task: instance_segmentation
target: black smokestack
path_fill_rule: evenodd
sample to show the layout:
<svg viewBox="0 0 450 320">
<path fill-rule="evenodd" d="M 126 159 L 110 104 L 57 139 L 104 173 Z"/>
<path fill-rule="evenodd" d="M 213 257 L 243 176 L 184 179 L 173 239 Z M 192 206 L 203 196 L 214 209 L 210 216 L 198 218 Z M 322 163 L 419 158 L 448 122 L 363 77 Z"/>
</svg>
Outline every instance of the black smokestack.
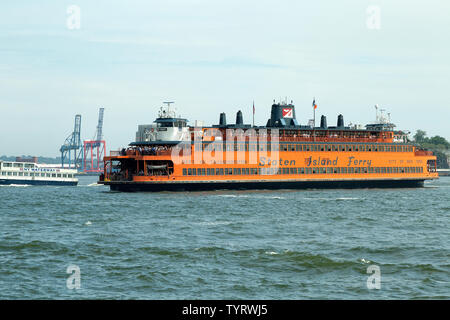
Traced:
<svg viewBox="0 0 450 320">
<path fill-rule="evenodd" d="M 338 117 L 338 120 L 337 127 L 341 127 L 340 128 L 344 127 L 344 118 L 342 114 L 341 113 Z"/>
<path fill-rule="evenodd" d="M 239 110 L 236 115 L 236 125 L 243 125 L 243 116 L 241 111 Z"/>
<path fill-rule="evenodd" d="M 327 124 L 327 120 L 326 116 L 322 115 L 321 120 L 321 127 L 322 129 L 326 129 L 328 128 Z"/>
<path fill-rule="evenodd" d="M 219 124 L 221 126 L 226 126 L 226 115 L 225 113 L 221 113 L 220 115 L 220 119 Z"/>
</svg>

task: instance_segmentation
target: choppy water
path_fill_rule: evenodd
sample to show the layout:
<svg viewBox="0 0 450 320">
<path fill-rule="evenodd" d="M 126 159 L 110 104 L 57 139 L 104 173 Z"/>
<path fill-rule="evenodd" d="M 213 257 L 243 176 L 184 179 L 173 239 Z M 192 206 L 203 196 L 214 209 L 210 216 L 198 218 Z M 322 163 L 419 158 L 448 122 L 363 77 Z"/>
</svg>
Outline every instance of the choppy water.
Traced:
<svg viewBox="0 0 450 320">
<path fill-rule="evenodd" d="M 424 189 L 263 191 L 232 191 L 189 193 L 115 193 L 94 183 L 95 178 L 83 177 L 78 187 L 0 187 L 0 298 L 11 299 L 274 299 L 406 299 L 426 298 L 450 299 L 450 177 L 428 184 Z M 381 290 L 368 290 L 367 285 L 367 268 L 372 265 L 379 265 L 381 273 Z M 70 275 L 66 272 L 68 265 L 80 266 L 81 289 L 67 289 L 66 280 Z"/>
</svg>

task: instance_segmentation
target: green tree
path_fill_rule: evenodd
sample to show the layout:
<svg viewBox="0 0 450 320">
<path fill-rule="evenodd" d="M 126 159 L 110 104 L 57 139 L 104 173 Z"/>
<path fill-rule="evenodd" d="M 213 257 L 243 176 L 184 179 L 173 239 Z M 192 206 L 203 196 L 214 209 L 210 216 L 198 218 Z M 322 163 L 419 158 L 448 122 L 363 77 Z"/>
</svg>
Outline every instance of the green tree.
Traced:
<svg viewBox="0 0 450 320">
<path fill-rule="evenodd" d="M 414 136 L 414 141 L 418 143 L 421 143 L 426 142 L 427 139 L 426 136 L 427 135 L 425 131 L 421 130 L 417 130 L 416 134 Z"/>
</svg>

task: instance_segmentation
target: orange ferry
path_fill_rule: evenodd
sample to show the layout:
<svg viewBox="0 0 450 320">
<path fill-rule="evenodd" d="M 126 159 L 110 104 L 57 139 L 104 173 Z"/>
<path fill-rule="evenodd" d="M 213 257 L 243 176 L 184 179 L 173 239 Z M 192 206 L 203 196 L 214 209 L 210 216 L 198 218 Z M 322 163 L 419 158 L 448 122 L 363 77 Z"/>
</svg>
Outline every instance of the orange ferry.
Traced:
<svg viewBox="0 0 450 320">
<path fill-rule="evenodd" d="M 394 187 L 422 187 L 425 180 L 438 179 L 436 159 L 432 152 L 424 150 L 409 142 L 407 133 L 394 130 L 395 125 L 378 112 L 376 122 L 365 127 L 345 126 L 343 116 L 339 114 L 337 126 L 328 126 L 326 117 L 322 115 L 320 127 L 316 127 L 314 121 L 302 126 L 297 122 L 293 103 L 273 102 L 270 118 L 265 127 L 244 124 L 241 110 L 237 114 L 235 124 L 227 124 L 225 113 L 220 114 L 220 123 L 211 127 L 187 126 L 187 119 L 177 116 L 170 103 L 160 109 L 159 116 L 152 125 L 140 125 L 134 142 L 122 150 L 114 151 L 104 158 L 105 167 L 99 183 L 109 185 L 111 190 L 122 191 L 175 191 L 239 189 L 343 188 Z"/>
</svg>

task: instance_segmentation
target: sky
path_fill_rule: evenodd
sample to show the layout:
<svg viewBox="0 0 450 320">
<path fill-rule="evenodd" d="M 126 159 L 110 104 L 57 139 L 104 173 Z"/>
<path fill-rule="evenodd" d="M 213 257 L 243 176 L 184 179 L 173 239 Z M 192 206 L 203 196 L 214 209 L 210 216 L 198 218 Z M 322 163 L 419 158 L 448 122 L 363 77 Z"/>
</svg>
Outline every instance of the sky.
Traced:
<svg viewBox="0 0 450 320">
<path fill-rule="evenodd" d="M 138 124 L 152 124 L 163 101 L 174 101 L 179 114 L 191 121 L 202 120 L 207 125 L 218 123 L 220 112 L 226 112 L 228 122 L 234 122 L 237 110 L 242 110 L 245 123 L 252 123 L 252 102 L 255 101 L 255 124 L 264 125 L 269 117 L 272 100 L 286 99 L 294 101 L 298 122 L 305 125 L 312 116 L 312 101 L 314 96 L 318 105 L 317 116 L 326 115 L 330 126 L 335 124 L 338 114 L 344 114 L 346 123 L 365 124 L 375 121 L 375 103 L 389 112 L 398 129 L 414 132 L 419 128 L 431 135 L 440 135 L 450 140 L 450 2 L 439 0 L 421 1 L 407 0 L 372 1 L 358 0 L 325 1 L 251 0 L 166 0 L 162 1 L 136 0 L 119 1 L 115 0 L 17 0 L 0 2 L 0 155 L 60 156 L 59 149 L 73 130 L 75 114 L 82 114 L 82 139 L 92 139 L 95 135 L 99 107 L 105 107 L 103 132 L 108 150 L 117 150 L 134 140 Z M 73 5 L 79 8 L 79 15 L 68 9 Z"/>
</svg>

